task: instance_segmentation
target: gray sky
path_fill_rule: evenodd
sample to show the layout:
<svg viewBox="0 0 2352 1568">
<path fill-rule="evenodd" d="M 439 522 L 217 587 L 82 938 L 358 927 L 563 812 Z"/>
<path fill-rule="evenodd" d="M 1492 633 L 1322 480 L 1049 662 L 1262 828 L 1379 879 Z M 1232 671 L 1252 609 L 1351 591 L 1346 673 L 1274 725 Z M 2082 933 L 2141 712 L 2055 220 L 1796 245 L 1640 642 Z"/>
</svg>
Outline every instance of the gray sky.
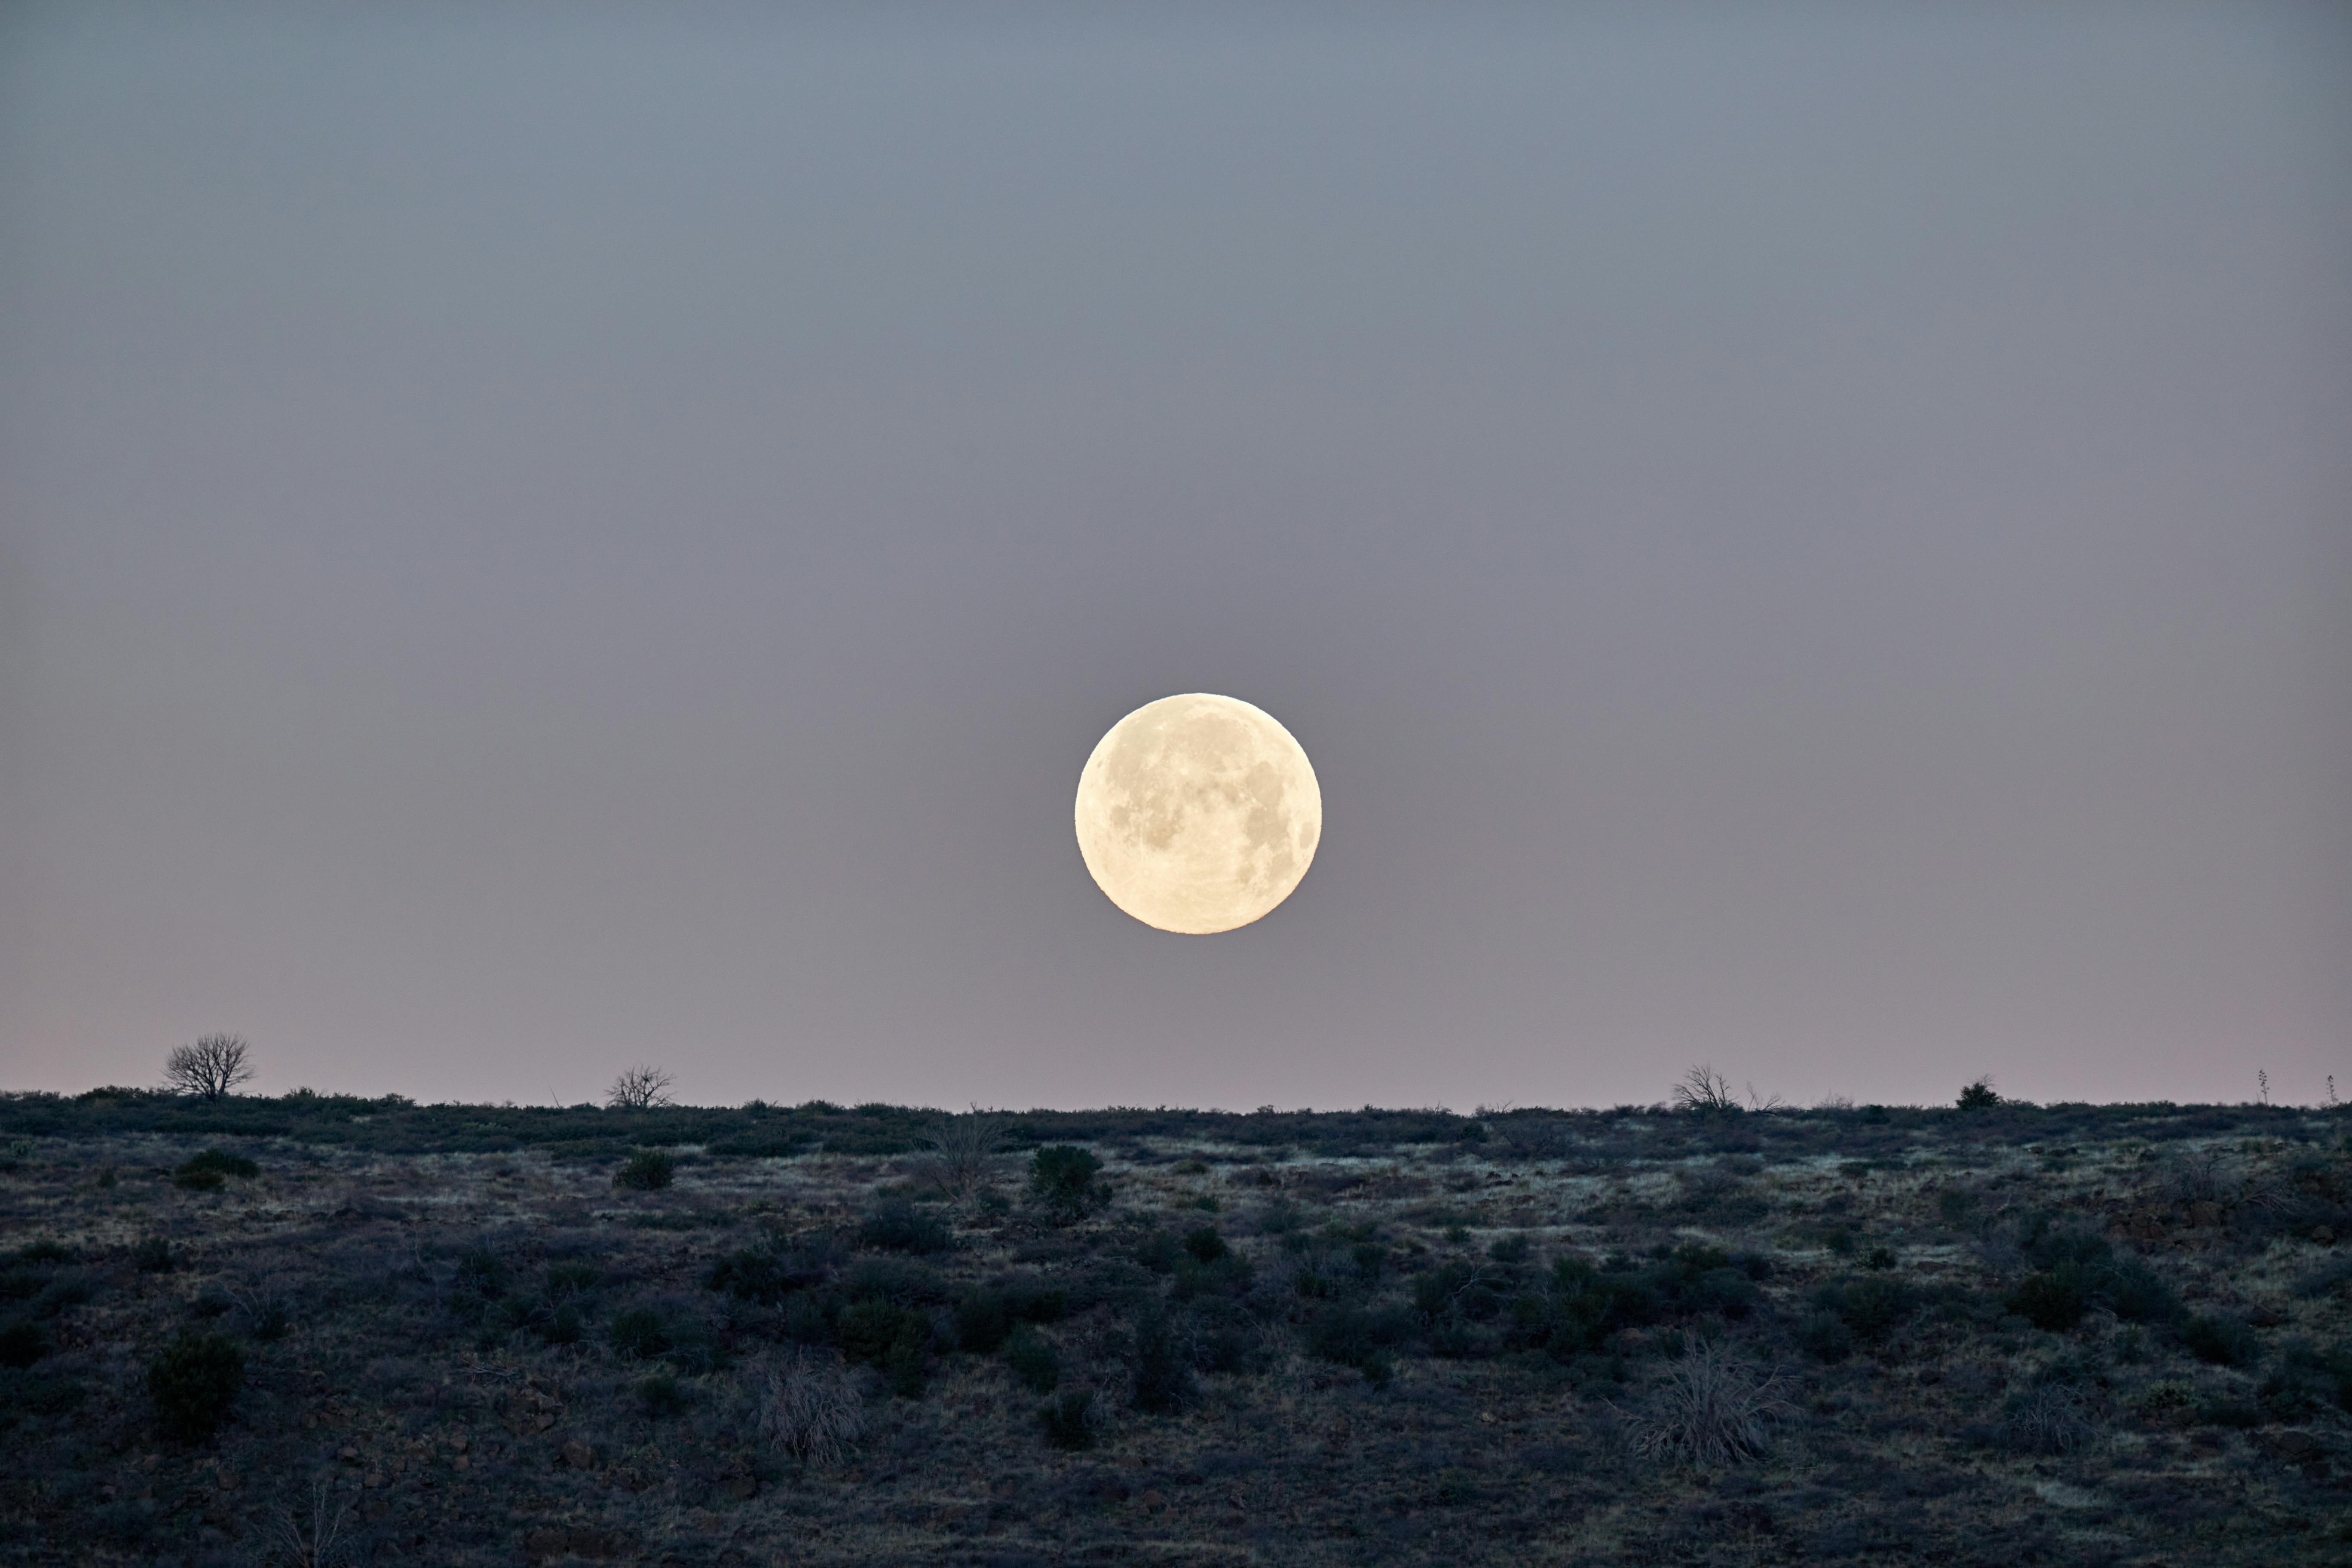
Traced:
<svg viewBox="0 0 2352 1568">
<path fill-rule="evenodd" d="M 64 5 L 0 14 L 0 1084 L 36 1089 L 152 1080 L 167 1047 L 220 1028 L 253 1040 L 268 1088 L 577 1101 L 635 1059 L 667 1063 L 688 1099 L 1219 1106 L 1646 1102 L 1698 1060 L 1790 1099 L 1944 1100 L 1979 1071 L 2029 1099 L 2235 1099 L 2316 1100 L 2352 1060 L 2352 30 L 2325 7 L 826 7 L 823 8 Z M 1080 765 L 1121 714 L 1184 690 L 1229 692 L 1273 712 L 1309 751 L 1328 813 L 1316 866 L 1286 905 L 1235 934 L 1177 938 L 1122 916 L 1088 880 L 1070 826 Z"/>
</svg>

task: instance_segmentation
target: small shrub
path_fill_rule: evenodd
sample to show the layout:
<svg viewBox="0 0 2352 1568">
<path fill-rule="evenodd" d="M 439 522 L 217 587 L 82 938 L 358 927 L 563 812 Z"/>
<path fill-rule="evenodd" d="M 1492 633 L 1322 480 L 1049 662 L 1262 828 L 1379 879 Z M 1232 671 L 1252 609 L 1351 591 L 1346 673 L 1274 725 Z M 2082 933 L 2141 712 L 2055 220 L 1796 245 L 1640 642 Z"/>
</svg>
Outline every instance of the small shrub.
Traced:
<svg viewBox="0 0 2352 1568">
<path fill-rule="evenodd" d="M 2015 1452 L 2037 1454 L 2065 1454 L 2086 1446 L 2095 1435 L 2095 1429 L 2086 1416 L 2079 1393 L 2063 1384 L 2053 1384 L 2021 1392 L 2006 1402 L 2000 1429 L 2002 1442 Z"/>
<path fill-rule="evenodd" d="M 2002 1103 L 2001 1099 L 1994 1089 L 1989 1079 L 1979 1078 L 1963 1088 L 1957 1100 L 1958 1110 L 1983 1110 L 1996 1108 Z"/>
<path fill-rule="evenodd" d="M 1076 1389 L 1065 1392 L 1041 1407 L 1039 1415 L 1050 1447 L 1066 1451 L 1079 1451 L 1093 1447 L 1097 1438 L 1090 1390 Z"/>
<path fill-rule="evenodd" d="M 1151 1414 L 1167 1414 L 1179 1408 L 1192 1390 L 1191 1370 L 1166 1317 L 1156 1311 L 1144 1316 L 1136 1325 L 1133 1354 L 1130 1364 L 1134 1404 L 1138 1409 Z"/>
<path fill-rule="evenodd" d="M 215 1172 L 225 1177 L 250 1179 L 259 1175 L 259 1167 L 254 1161 L 214 1148 L 208 1148 L 176 1167 L 175 1175 L 207 1171 Z"/>
<path fill-rule="evenodd" d="M 822 1281 L 822 1273 L 812 1274 L 790 1268 L 774 1252 L 760 1248 L 744 1248 L 716 1260 L 703 1277 L 706 1288 L 725 1292 L 740 1300 L 769 1305 L 778 1304 L 791 1292 Z"/>
<path fill-rule="evenodd" d="M 1076 1217 L 1103 1202 L 1108 1195 L 1097 1179 L 1102 1163 L 1089 1151 L 1074 1145 L 1059 1144 L 1038 1148 L 1032 1157 L 1029 1183 L 1031 1193 L 1049 1212 L 1065 1220 Z"/>
<path fill-rule="evenodd" d="M 561 1346 L 578 1343 L 584 1336 L 584 1325 L 579 1308 L 570 1300 L 550 1307 L 542 1307 L 533 1311 L 530 1325 L 546 1344 Z"/>
<path fill-rule="evenodd" d="M 202 1441 L 215 1431 L 242 1387 L 245 1356 L 235 1342 L 218 1333 L 185 1330 L 148 1365 L 147 1383 L 161 1428 L 173 1439 L 191 1443 Z"/>
<path fill-rule="evenodd" d="M 2180 1331 L 2181 1343 L 2200 1361 L 2229 1366 L 2248 1366 L 2259 1358 L 2261 1345 L 2252 1329 L 2242 1321 L 2231 1317 L 2201 1315 L 2189 1319 Z"/>
<path fill-rule="evenodd" d="M 925 1211 L 903 1197 L 892 1197 L 882 1200 L 866 1216 L 859 1229 L 859 1241 L 866 1247 L 919 1255 L 932 1255 L 949 1250 L 953 1242 L 949 1225 L 936 1214 Z"/>
<path fill-rule="evenodd" d="M 1800 1348 L 1822 1362 L 1832 1363 L 1844 1360 L 1851 1354 L 1854 1344 L 1853 1333 L 1841 1317 L 1832 1311 L 1816 1311 L 1806 1318 L 1797 1330 L 1796 1340 Z"/>
<path fill-rule="evenodd" d="M 551 1302 L 573 1300 L 593 1292 L 602 1282 L 602 1271 L 593 1264 L 573 1261 L 551 1264 L 545 1271 L 545 1295 Z"/>
<path fill-rule="evenodd" d="M 18 1264 L 39 1266 L 51 1266 L 71 1262 L 74 1256 L 70 1249 L 54 1239 L 45 1238 L 27 1245 L 16 1253 L 16 1260 Z"/>
<path fill-rule="evenodd" d="M 1002 1346 L 1013 1329 L 1013 1313 L 1003 1291 L 978 1289 L 964 1295 L 957 1302 L 955 1311 L 958 1346 L 964 1352 L 981 1354 L 992 1353 Z"/>
<path fill-rule="evenodd" d="M 37 1324 L 27 1320 L 16 1319 L 0 1327 L 0 1367 L 23 1369 L 30 1367 L 49 1352 L 46 1337 Z"/>
<path fill-rule="evenodd" d="M 135 1268 L 142 1272 L 160 1273 L 172 1271 L 179 1266 L 180 1259 L 167 1240 L 162 1237 L 147 1237 L 133 1246 L 131 1256 Z"/>
<path fill-rule="evenodd" d="M 929 1318 L 923 1312 L 877 1298 L 856 1302 L 839 1314 L 835 1332 L 844 1354 L 851 1361 L 873 1364 L 883 1371 L 894 1393 L 905 1397 L 919 1397 L 924 1384 L 931 1330 Z"/>
<path fill-rule="evenodd" d="M 198 1192 L 217 1191 L 225 1185 L 225 1178 L 221 1173 L 208 1169 L 187 1170 L 184 1168 L 173 1172 L 173 1184 L 184 1190 Z"/>
<path fill-rule="evenodd" d="M 770 1367 L 756 1390 L 757 1421 L 761 1436 L 809 1465 L 828 1466 L 840 1462 L 865 1428 L 865 1415 L 854 1380 L 836 1356 L 798 1349 Z"/>
<path fill-rule="evenodd" d="M 1060 1368 L 1058 1356 L 1053 1346 L 1033 1330 L 1024 1327 L 1013 1331 L 1004 1344 L 1004 1359 L 1011 1371 L 1028 1389 L 1040 1394 L 1051 1393 L 1058 1384 Z"/>
<path fill-rule="evenodd" d="M 660 1356 L 672 1347 L 672 1337 L 667 1322 L 658 1310 L 643 1307 L 627 1310 L 615 1316 L 608 1330 L 608 1340 L 613 1349 L 625 1360 L 646 1360 Z"/>
<path fill-rule="evenodd" d="M 660 1150 L 639 1150 L 632 1152 L 612 1179 L 614 1188 L 639 1191 L 652 1191 L 665 1189 L 672 1184 L 676 1163 L 669 1154 Z"/>
<path fill-rule="evenodd" d="M 1777 1394 L 1778 1378 L 1760 1375 L 1714 1346 L 1699 1345 L 1672 1365 L 1643 1410 L 1629 1419 L 1633 1449 L 1643 1457 L 1717 1467 L 1760 1455 L 1768 1445 L 1771 1423 L 1790 1408 Z"/>
<path fill-rule="evenodd" d="M 454 1285 L 457 1291 L 486 1300 L 495 1300 L 503 1293 L 505 1286 L 505 1268 L 503 1259 L 498 1252 L 486 1248 L 473 1248 L 461 1254 L 457 1264 Z"/>
<path fill-rule="evenodd" d="M 2005 1310 L 2024 1318 L 2037 1328 L 2051 1331 L 2069 1331 L 2078 1323 L 2089 1305 L 2089 1294 L 2081 1270 L 2071 1266 L 2030 1274 L 2004 1300 Z"/>
<path fill-rule="evenodd" d="M 635 1392 L 640 1411 L 649 1419 L 664 1419 L 681 1415 L 690 1405 L 689 1396 L 672 1373 L 661 1372 L 642 1379 L 635 1385 Z"/>
<path fill-rule="evenodd" d="M 2127 1258 L 2114 1268 L 2105 1291 L 2117 1317 L 2128 1322 L 2170 1323 L 2179 1320 L 2185 1312 L 2177 1292 L 2147 1263 L 2137 1258 Z"/>
</svg>

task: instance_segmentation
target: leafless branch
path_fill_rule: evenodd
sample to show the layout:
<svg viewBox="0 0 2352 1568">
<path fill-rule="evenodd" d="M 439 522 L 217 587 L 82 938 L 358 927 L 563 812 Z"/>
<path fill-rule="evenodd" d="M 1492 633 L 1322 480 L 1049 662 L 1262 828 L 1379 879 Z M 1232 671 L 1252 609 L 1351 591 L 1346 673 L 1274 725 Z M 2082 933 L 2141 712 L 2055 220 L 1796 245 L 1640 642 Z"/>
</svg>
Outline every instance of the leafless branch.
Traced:
<svg viewBox="0 0 2352 1568">
<path fill-rule="evenodd" d="M 247 1042 L 236 1036 L 217 1034 L 203 1037 L 192 1046 L 176 1047 L 168 1055 L 165 1070 L 167 1089 L 214 1102 L 228 1095 L 238 1085 L 254 1078 L 257 1069 L 249 1064 Z"/>
<path fill-rule="evenodd" d="M 1742 1108 L 1738 1097 L 1727 1078 L 1709 1066 L 1702 1065 L 1691 1068 L 1671 1090 L 1673 1103 L 1676 1110 L 1705 1115 L 1738 1112 Z"/>
<path fill-rule="evenodd" d="M 608 1090 L 607 1109 L 633 1110 L 669 1106 L 675 1102 L 668 1091 L 675 1081 L 673 1075 L 662 1068 L 648 1065 L 639 1065 L 626 1069 L 617 1077 Z"/>
</svg>

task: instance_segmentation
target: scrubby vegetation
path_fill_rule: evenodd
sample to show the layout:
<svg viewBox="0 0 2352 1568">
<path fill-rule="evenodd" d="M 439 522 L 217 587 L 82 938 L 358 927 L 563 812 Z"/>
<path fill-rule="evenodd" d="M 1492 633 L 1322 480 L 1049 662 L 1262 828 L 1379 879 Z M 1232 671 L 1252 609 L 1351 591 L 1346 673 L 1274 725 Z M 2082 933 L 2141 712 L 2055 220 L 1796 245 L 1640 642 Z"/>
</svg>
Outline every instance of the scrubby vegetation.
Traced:
<svg viewBox="0 0 2352 1568">
<path fill-rule="evenodd" d="M 1700 1070 L 1663 1107 L 1588 1111 L 936 1113 L 881 1106 L 704 1109 L 662 1104 L 660 1085 L 612 1109 L 541 1110 L 120 1090 L 0 1099 L 14 1167 L 0 1175 L 0 1562 L 259 1563 L 333 1541 L 349 1561 L 929 1563 L 1115 1562 L 1449 1563 L 2332 1562 L 2351 1554 L 2352 1117 L 2282 1107 L 2022 1106 L 1976 1084 L 1945 1108 L 1778 1108 Z"/>
</svg>

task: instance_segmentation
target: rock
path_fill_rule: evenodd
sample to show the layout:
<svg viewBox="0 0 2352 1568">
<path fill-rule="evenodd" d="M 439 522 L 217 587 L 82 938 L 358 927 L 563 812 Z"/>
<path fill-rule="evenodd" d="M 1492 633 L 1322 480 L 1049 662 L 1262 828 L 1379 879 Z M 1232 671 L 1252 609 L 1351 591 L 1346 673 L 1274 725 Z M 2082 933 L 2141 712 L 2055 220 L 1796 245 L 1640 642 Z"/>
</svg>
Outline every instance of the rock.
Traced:
<svg viewBox="0 0 2352 1568">
<path fill-rule="evenodd" d="M 2222 1224 L 2222 1208 L 2217 1201 L 2200 1200 L 2189 1205 L 2190 1226 L 2199 1228 L 2217 1228 Z"/>
<path fill-rule="evenodd" d="M 338 1458 L 346 1464 L 358 1464 L 360 1457 L 358 1449 L 352 1446 L 346 1446 L 338 1450 Z"/>
<path fill-rule="evenodd" d="M 2271 1446 L 2279 1455 L 2291 1460 L 2304 1460 L 2319 1453 L 2319 1442 L 2309 1431 L 2288 1429 L 2277 1433 L 2272 1439 Z"/>
<path fill-rule="evenodd" d="M 561 1452 L 562 1461 L 574 1468 L 585 1470 L 593 1467 L 593 1452 L 584 1442 L 575 1439 L 563 1443 Z"/>
<path fill-rule="evenodd" d="M 740 1500 L 747 1500 L 757 1495 L 759 1485 L 756 1477 L 750 1475 L 739 1475 L 727 1478 L 721 1482 L 721 1490 L 730 1498 Z"/>
<path fill-rule="evenodd" d="M 2320 1225 L 2314 1227 L 2311 1233 L 2311 1239 L 2315 1243 L 2322 1246 L 2332 1246 L 2336 1238 L 2336 1233 L 2330 1226 Z"/>
</svg>

